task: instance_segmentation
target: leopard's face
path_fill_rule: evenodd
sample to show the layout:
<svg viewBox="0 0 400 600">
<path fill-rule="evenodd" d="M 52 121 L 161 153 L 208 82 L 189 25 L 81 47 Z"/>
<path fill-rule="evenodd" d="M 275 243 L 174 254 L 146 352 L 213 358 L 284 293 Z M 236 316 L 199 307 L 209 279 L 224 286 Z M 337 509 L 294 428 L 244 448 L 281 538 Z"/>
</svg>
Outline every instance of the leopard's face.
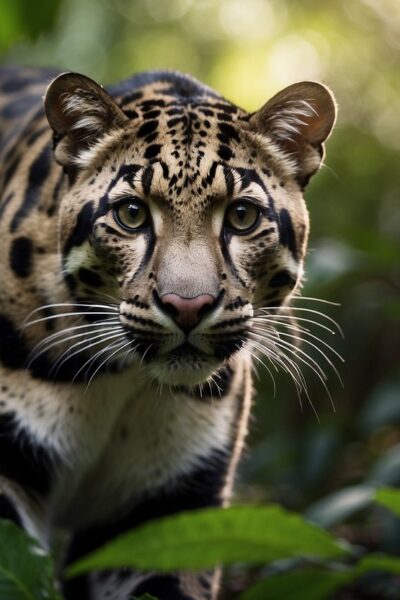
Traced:
<svg viewBox="0 0 400 600">
<path fill-rule="evenodd" d="M 125 368 L 136 361 L 146 366 L 151 376 L 161 383 L 190 386 L 204 383 L 247 344 L 253 316 L 260 307 L 284 305 L 301 281 L 308 229 L 308 217 L 301 190 L 302 178 L 292 156 L 282 150 L 274 137 L 261 134 L 255 123 L 257 115 L 251 116 L 219 98 L 206 97 L 184 103 L 164 93 L 156 93 L 150 87 L 143 98 L 113 116 L 119 125 L 83 149 L 74 163 L 74 182 L 62 202 L 59 225 L 63 268 L 66 282 L 74 301 L 102 305 L 108 302 L 114 306 L 119 335 L 115 334 L 113 361 Z M 66 161 L 68 136 L 64 135 L 58 148 L 60 161 Z M 309 158 L 308 170 L 312 172 L 320 162 L 321 152 Z"/>
</svg>

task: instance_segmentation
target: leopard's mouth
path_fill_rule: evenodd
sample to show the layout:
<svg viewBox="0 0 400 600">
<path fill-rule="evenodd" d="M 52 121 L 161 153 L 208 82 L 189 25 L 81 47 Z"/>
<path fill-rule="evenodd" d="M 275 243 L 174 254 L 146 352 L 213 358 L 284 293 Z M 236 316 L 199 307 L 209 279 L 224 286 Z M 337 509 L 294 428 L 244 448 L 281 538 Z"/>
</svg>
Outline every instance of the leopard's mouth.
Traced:
<svg viewBox="0 0 400 600">
<path fill-rule="evenodd" d="M 204 357 L 206 359 L 207 355 L 204 351 L 187 341 L 186 341 L 181 344 L 168 352 L 168 357 L 172 360 L 179 360 L 183 362 L 189 360 Z"/>
<path fill-rule="evenodd" d="M 207 352 L 187 341 L 186 341 L 175 347 L 157 355 L 147 356 L 145 358 L 146 363 L 153 377 L 158 381 L 167 385 L 192 387 L 204 383 L 224 366 L 229 364 L 229 359 L 241 349 L 245 343 L 247 337 L 243 336 L 240 340 L 236 339 L 232 341 L 228 339 L 223 343 L 213 346 L 212 352 Z"/>
<path fill-rule="evenodd" d="M 158 331 L 145 332 L 146 336 L 137 328 L 133 330 L 125 326 L 128 335 L 131 339 L 134 351 L 131 355 L 132 359 L 136 358 L 151 374 L 154 379 L 161 383 L 174 386 L 179 385 L 192 386 L 204 383 L 225 365 L 229 364 L 229 359 L 242 348 L 248 339 L 248 333 L 247 328 L 238 329 L 235 327 L 233 331 L 213 331 L 213 329 L 206 328 L 200 331 L 195 330 L 186 334 L 182 332 Z M 125 361 L 125 366 L 128 366 L 129 361 Z"/>
<path fill-rule="evenodd" d="M 174 386 L 193 386 L 204 382 L 221 367 L 222 361 L 217 359 L 214 354 L 207 354 L 199 348 L 186 341 L 171 349 L 156 353 L 151 354 L 148 352 L 144 359 L 146 366 L 150 371 L 152 376 L 161 383 Z"/>
</svg>

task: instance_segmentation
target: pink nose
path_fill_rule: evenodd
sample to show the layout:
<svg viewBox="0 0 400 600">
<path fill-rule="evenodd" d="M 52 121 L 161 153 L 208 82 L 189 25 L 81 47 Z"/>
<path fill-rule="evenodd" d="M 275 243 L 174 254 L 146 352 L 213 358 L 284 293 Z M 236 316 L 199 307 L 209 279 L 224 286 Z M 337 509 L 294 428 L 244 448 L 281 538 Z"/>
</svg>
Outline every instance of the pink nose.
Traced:
<svg viewBox="0 0 400 600">
<path fill-rule="evenodd" d="M 202 294 L 193 298 L 185 298 L 172 293 L 162 295 L 160 299 L 166 310 L 180 327 L 186 331 L 190 331 L 192 329 L 198 324 L 206 310 L 213 305 L 216 299 L 211 294 Z"/>
</svg>

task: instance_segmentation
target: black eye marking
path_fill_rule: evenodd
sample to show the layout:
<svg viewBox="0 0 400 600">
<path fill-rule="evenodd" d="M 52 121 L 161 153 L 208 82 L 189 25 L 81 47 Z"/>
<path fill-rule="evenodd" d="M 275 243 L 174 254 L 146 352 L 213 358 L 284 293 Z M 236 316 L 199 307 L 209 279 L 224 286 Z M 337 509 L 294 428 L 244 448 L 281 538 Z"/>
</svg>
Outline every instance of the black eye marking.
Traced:
<svg viewBox="0 0 400 600">
<path fill-rule="evenodd" d="M 225 227 L 232 232 L 239 234 L 243 234 L 248 233 L 254 229 L 258 224 L 261 212 L 260 208 L 254 204 L 248 201 L 239 201 L 230 205 L 227 210 L 225 216 Z"/>
<path fill-rule="evenodd" d="M 144 228 L 148 226 L 150 218 L 147 206 L 139 200 L 133 199 L 123 201 L 113 208 L 113 215 L 115 220 L 120 227 L 131 232 L 143 230 Z"/>
</svg>

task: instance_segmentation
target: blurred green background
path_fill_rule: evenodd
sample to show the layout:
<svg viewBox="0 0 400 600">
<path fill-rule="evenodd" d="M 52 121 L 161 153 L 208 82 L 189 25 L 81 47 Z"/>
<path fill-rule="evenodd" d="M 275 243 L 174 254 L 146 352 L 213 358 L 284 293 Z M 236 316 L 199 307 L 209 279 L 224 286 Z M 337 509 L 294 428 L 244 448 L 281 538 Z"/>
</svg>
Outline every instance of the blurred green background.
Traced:
<svg viewBox="0 0 400 600">
<path fill-rule="evenodd" d="M 334 527 L 336 533 L 369 549 L 400 551 L 400 530 L 398 521 L 378 509 L 365 510 L 367 490 L 376 483 L 400 485 L 400 243 L 400 2 L 396 0 L 300 0 L 296 2 L 282 0 L 40 0 L 6 0 L 1 3 L 0 36 L 1 63 L 8 64 L 41 65 L 82 72 L 107 85 L 144 69 L 167 68 L 189 72 L 244 108 L 254 110 L 285 85 L 304 79 L 321 80 L 333 89 L 340 107 L 336 131 L 328 143 L 326 164 L 305 193 L 311 215 L 311 232 L 304 295 L 335 301 L 341 306 L 306 303 L 301 305 L 322 310 L 338 321 L 344 332 L 344 339 L 315 328 L 346 359 L 343 365 L 336 361 L 344 382 L 343 389 L 332 374 L 328 382 L 337 412 L 333 411 L 328 395 L 314 374 L 305 372 L 313 404 L 319 416 L 319 423 L 305 397 L 302 411 L 293 386 L 286 376 L 278 375 L 276 397 L 268 374 L 259 370 L 258 390 L 247 453 L 238 480 L 237 498 L 246 501 L 277 501 L 289 508 L 305 512 L 319 522 Z M 249 575 L 240 570 L 229 578 L 232 593 Z"/>
</svg>

